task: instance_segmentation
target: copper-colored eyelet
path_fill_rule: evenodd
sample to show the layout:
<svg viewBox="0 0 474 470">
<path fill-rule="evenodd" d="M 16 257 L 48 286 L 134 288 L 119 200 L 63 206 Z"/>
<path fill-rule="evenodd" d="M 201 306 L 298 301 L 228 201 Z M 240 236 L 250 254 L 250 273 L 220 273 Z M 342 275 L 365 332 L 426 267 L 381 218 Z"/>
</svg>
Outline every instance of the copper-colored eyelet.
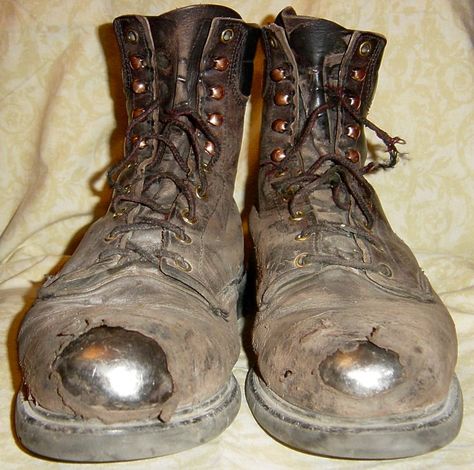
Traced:
<svg viewBox="0 0 474 470">
<path fill-rule="evenodd" d="M 289 219 L 292 221 L 299 221 L 303 219 L 304 217 L 304 212 L 300 211 L 296 211 L 293 215 L 290 215 Z"/>
<path fill-rule="evenodd" d="M 227 43 L 231 41 L 234 37 L 234 32 L 232 29 L 228 28 L 229 29 L 226 29 L 221 33 L 220 40 L 223 43 Z"/>
<path fill-rule="evenodd" d="M 224 116 L 218 113 L 213 113 L 208 115 L 208 123 L 216 127 L 219 127 L 223 124 Z"/>
<path fill-rule="evenodd" d="M 144 59 L 138 56 L 134 55 L 129 58 L 131 68 L 134 70 L 137 70 L 145 67 L 146 65 Z"/>
<path fill-rule="evenodd" d="M 347 96 L 346 99 L 349 105 L 355 110 L 359 110 L 361 106 L 361 99 L 357 96 Z"/>
<path fill-rule="evenodd" d="M 282 92 L 279 92 L 275 94 L 274 99 L 275 104 L 279 106 L 285 106 L 289 104 L 291 100 L 290 94 Z"/>
<path fill-rule="evenodd" d="M 209 140 L 205 142 L 204 146 L 204 150 L 211 156 L 215 154 L 215 145 Z"/>
<path fill-rule="evenodd" d="M 301 253 L 294 258 L 294 263 L 295 267 L 300 268 L 301 268 L 308 265 L 309 263 L 307 260 L 308 254 L 306 253 Z"/>
<path fill-rule="evenodd" d="M 132 88 L 134 92 L 134 93 L 139 94 L 145 93 L 146 91 L 146 86 L 144 82 L 138 79 L 134 79 L 132 83 Z"/>
<path fill-rule="evenodd" d="M 288 128 L 288 122 L 282 119 L 276 119 L 272 124 L 272 129 L 276 132 L 280 133 L 284 133 Z"/>
<path fill-rule="evenodd" d="M 141 149 L 145 148 L 147 145 L 147 144 L 146 140 L 137 135 L 134 135 L 131 140 L 134 145 L 136 145 L 138 142 L 138 147 Z"/>
<path fill-rule="evenodd" d="M 286 156 L 285 151 L 281 148 L 277 148 L 272 151 L 271 156 L 272 161 L 276 162 L 276 163 L 280 162 L 286 158 Z"/>
<path fill-rule="evenodd" d="M 278 82 L 279 82 L 287 78 L 286 73 L 284 69 L 280 67 L 276 67 L 278 68 L 274 68 L 270 73 L 270 76 L 273 81 Z"/>
<path fill-rule="evenodd" d="M 352 139 L 356 140 L 360 137 L 361 131 L 360 126 L 356 125 L 350 125 L 346 127 L 346 135 Z"/>
<path fill-rule="evenodd" d="M 136 118 L 142 114 L 145 110 L 142 108 L 135 108 L 132 112 L 132 117 L 135 118 Z"/>
<path fill-rule="evenodd" d="M 197 219 L 196 217 L 190 218 L 189 216 L 189 212 L 188 210 L 184 210 L 181 212 L 181 216 L 184 221 L 188 224 L 191 225 L 193 225 L 197 223 Z"/>
<path fill-rule="evenodd" d="M 365 41 L 361 43 L 358 49 L 358 54 L 363 57 L 365 57 L 369 55 L 371 53 L 372 49 L 372 43 L 369 41 Z"/>
<path fill-rule="evenodd" d="M 275 172 L 274 176 L 275 178 L 279 178 L 285 176 L 287 172 L 284 170 L 277 170 L 279 171 Z"/>
<path fill-rule="evenodd" d="M 219 57 L 213 59 L 213 68 L 218 71 L 226 71 L 229 65 L 229 60 L 225 57 Z"/>
<path fill-rule="evenodd" d="M 212 99 L 219 100 L 223 99 L 225 94 L 224 88 L 222 86 L 218 85 L 217 86 L 211 87 L 209 90 L 209 95 Z"/>
<path fill-rule="evenodd" d="M 346 153 L 346 158 L 349 160 L 354 163 L 358 163 L 360 160 L 360 154 L 357 150 L 353 149 L 349 149 Z"/>
<path fill-rule="evenodd" d="M 364 80 L 366 76 L 366 71 L 365 69 L 353 68 L 350 75 L 352 79 L 353 79 L 360 82 Z"/>
</svg>

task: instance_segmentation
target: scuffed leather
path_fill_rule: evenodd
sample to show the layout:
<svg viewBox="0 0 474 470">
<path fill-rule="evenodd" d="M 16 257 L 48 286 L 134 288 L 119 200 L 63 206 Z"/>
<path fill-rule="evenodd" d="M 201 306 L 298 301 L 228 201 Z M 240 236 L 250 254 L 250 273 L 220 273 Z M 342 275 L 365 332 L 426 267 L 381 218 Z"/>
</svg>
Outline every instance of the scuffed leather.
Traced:
<svg viewBox="0 0 474 470">
<path fill-rule="evenodd" d="M 31 399 L 47 410 L 68 415 L 99 419 L 107 423 L 159 417 L 169 419 L 175 409 L 197 404 L 210 397 L 228 381 L 239 352 L 236 306 L 243 274 L 243 240 L 240 215 L 233 199 L 234 182 L 241 139 L 243 119 L 247 96 L 240 91 L 248 89 L 248 62 L 242 73 L 243 51 L 247 62 L 253 59 L 256 29 L 242 21 L 235 12 L 225 7 L 211 6 L 195 6 L 173 11 L 159 17 L 126 16 L 116 19 L 114 24 L 121 52 L 123 77 L 129 120 L 133 119 L 134 110 L 148 107 L 158 100 L 160 105 L 133 129 L 136 134 L 145 136 L 161 132 L 160 114 L 189 107 L 206 120 L 209 113 L 220 112 L 224 117 L 224 124 L 212 131 L 220 147 L 220 158 L 207 175 L 208 187 L 206 199 L 196 198 L 196 224 L 186 224 L 181 214 L 186 200 L 167 179 L 149 189 L 158 203 L 170 209 L 170 222 L 183 228 L 193 243 L 184 244 L 165 229 L 132 231 L 110 239 L 110 234 L 125 223 L 161 217 L 149 208 L 131 203 L 121 203 L 129 210 L 123 215 L 114 213 L 112 204 L 107 214 L 91 226 L 73 256 L 58 274 L 47 281 L 40 291 L 36 302 L 23 321 L 19 335 L 19 352 L 24 384 Z M 173 395 L 163 404 L 125 411 L 89 406 L 63 388 L 54 360 L 74 340 L 89 330 L 104 325 L 138 332 L 157 342 L 164 352 L 173 383 Z M 140 197 L 144 189 L 144 180 L 135 177 L 146 173 L 156 151 L 157 140 L 150 140 L 142 152 L 139 166 L 124 167 L 117 177 L 120 188 L 126 188 L 131 197 Z M 177 253 L 193 267 L 189 273 L 179 269 L 172 259 L 162 256 L 155 265 L 140 257 L 138 253 L 108 254 L 111 248 L 124 248 L 128 239 L 145 249 L 162 249 L 164 253 Z M 168 136 L 185 160 L 190 150 L 189 139 L 175 129 Z M 187 177 L 177 165 L 169 150 L 164 148 L 160 170 Z M 224 100 L 211 100 L 207 89 L 215 84 L 223 85 L 225 92 Z M 227 56 L 230 65 L 224 72 L 212 69 L 213 58 Z M 147 66 L 137 70 L 131 70 L 130 61 L 132 56 L 140 56 Z M 220 35 L 225 28 L 232 28 L 235 37 L 228 43 L 220 42 Z M 147 85 L 144 93 L 133 93 L 133 81 L 139 79 Z M 137 34 L 136 42 L 126 41 L 129 30 Z M 125 156 L 132 151 L 132 144 L 125 142 Z M 116 188 L 113 198 L 121 196 Z"/>
<path fill-rule="evenodd" d="M 363 213 L 352 196 L 346 197 L 347 209 L 336 206 L 330 187 L 320 188 L 297 200 L 295 205 L 306 214 L 301 220 L 290 220 L 287 198 L 278 190 L 284 180 L 311 166 L 321 154 L 334 152 L 343 155 L 350 147 L 359 150 L 361 157 L 357 164 L 360 169 L 365 163 L 367 151 L 363 129 L 357 143 L 347 137 L 345 130 L 355 119 L 339 104 L 321 113 L 299 153 L 297 160 L 289 163 L 283 176 L 272 170 L 271 153 L 278 146 L 290 152 L 310 112 L 327 101 L 330 90 L 361 97 L 360 116 L 367 115 L 374 94 L 385 38 L 372 33 L 348 30 L 325 20 L 297 16 L 290 7 L 280 14 L 275 23 L 263 28 L 263 39 L 266 58 L 258 206 L 251 212 L 250 227 L 256 250 L 258 277 L 257 296 L 259 309 L 253 336 L 253 344 L 258 357 L 258 372 L 267 385 L 285 400 L 308 410 L 346 417 L 369 417 L 408 413 L 438 404 L 445 398 L 452 378 L 457 355 L 456 331 L 448 311 L 434 292 L 411 251 L 391 229 L 373 188 L 367 184 L 365 200 L 374 219 L 372 226 L 368 227 Z M 319 365 L 338 350 L 350 350 L 365 340 L 397 354 L 403 369 L 403 380 L 394 388 L 366 399 L 352 397 L 325 384 L 319 374 Z M 284 67 L 290 71 L 286 80 L 277 83 L 269 77 L 275 67 Z M 280 134 L 272 131 L 272 122 L 278 118 L 290 121 L 289 131 Z M 274 102 L 274 94 L 282 90 L 292 96 L 289 106 L 277 106 Z M 365 40 L 371 41 L 372 51 L 367 59 L 357 54 L 358 47 Z M 353 70 L 361 67 L 366 70 L 365 80 L 357 81 L 350 77 Z M 296 240 L 297 236 L 315 225 L 322 228 L 304 240 Z M 310 263 L 299 267 L 295 263 L 298 256 L 309 254 Z M 341 259 L 339 265 L 325 260 Z M 331 162 L 320 171 L 330 168 Z"/>
</svg>

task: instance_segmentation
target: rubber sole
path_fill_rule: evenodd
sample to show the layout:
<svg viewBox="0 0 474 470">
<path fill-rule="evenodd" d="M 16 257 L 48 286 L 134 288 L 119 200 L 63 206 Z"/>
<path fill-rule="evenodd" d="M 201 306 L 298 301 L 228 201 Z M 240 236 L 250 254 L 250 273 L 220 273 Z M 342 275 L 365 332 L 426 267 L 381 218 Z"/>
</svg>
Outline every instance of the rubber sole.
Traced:
<svg viewBox="0 0 474 470">
<path fill-rule="evenodd" d="M 176 411 L 169 423 L 162 423 L 156 419 L 107 425 L 97 420 L 72 419 L 61 415 L 51 413 L 28 401 L 20 391 L 17 397 L 15 414 L 16 432 L 23 445 L 33 453 L 57 460 L 81 462 L 99 462 L 122 461 L 148 458 L 172 454 L 205 443 L 218 435 L 231 424 L 238 412 L 241 398 L 238 383 L 233 375 L 229 382 L 216 394 L 208 400 L 198 405 Z"/>
<path fill-rule="evenodd" d="M 418 413 L 366 419 L 351 419 L 318 414 L 295 406 L 281 398 L 268 388 L 253 370 L 249 370 L 246 382 L 246 397 L 254 417 L 264 430 L 281 442 L 294 448 L 314 454 L 351 459 L 391 459 L 407 457 L 422 454 L 439 448 L 447 444 L 455 438 L 461 426 L 463 405 L 461 389 L 455 376 L 450 386 L 447 399 L 440 405 Z"/>
</svg>

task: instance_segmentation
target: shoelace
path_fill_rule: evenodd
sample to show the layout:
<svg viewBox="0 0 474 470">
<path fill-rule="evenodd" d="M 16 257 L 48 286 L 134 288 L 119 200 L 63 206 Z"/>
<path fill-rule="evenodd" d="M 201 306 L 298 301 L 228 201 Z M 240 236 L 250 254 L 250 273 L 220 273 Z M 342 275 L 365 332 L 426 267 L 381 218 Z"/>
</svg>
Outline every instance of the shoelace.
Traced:
<svg viewBox="0 0 474 470">
<path fill-rule="evenodd" d="M 191 223 L 196 223 L 196 197 L 202 197 L 206 194 L 208 187 L 206 172 L 210 171 L 219 158 L 220 150 L 219 144 L 206 122 L 193 110 L 187 109 L 160 111 L 159 120 L 162 124 L 161 132 L 142 136 L 136 143 L 132 143 L 132 135 L 136 126 L 145 121 L 161 104 L 156 100 L 143 112 L 131 121 L 126 132 L 126 148 L 132 149 L 119 163 L 112 167 L 108 174 L 109 185 L 115 190 L 115 196 L 110 209 L 116 213 L 120 203 L 126 202 L 146 207 L 155 213 L 160 214 L 161 218 L 149 218 L 139 215 L 136 222 L 118 225 L 109 233 L 107 240 L 111 241 L 123 234 L 135 231 L 164 230 L 172 232 L 181 241 L 190 243 L 190 239 L 182 227 L 170 221 L 172 209 L 161 206 L 159 197 L 153 199 L 146 195 L 148 191 L 154 184 L 166 179 L 172 181 L 178 190 L 184 197 L 188 207 L 182 215 Z M 179 254 L 160 248 L 151 251 L 143 248 L 131 240 L 127 240 L 124 248 L 114 247 L 104 251 L 101 258 L 115 254 L 126 255 L 131 251 L 158 267 L 161 257 L 171 258 L 177 266 L 186 271 L 189 265 Z M 153 141 L 158 142 L 144 175 L 137 174 L 125 187 L 118 182 L 119 176 L 124 169 L 134 163 L 138 167 L 139 151 L 144 145 L 148 145 Z M 173 127 L 179 129 L 187 136 L 194 159 L 195 173 L 198 184 L 192 184 L 188 159 L 183 157 L 176 146 L 167 136 Z M 199 147 L 195 131 L 200 131 L 206 139 L 212 143 L 215 149 L 214 155 L 206 164 L 203 160 L 202 151 Z M 181 177 L 174 173 L 160 170 L 160 166 L 167 148 L 185 176 Z M 140 196 L 132 197 L 127 188 L 144 179 L 144 184 Z"/>
<path fill-rule="evenodd" d="M 328 102 L 314 109 L 309 115 L 294 145 L 290 150 L 286 159 L 278 163 L 271 162 L 267 163 L 273 166 L 271 173 L 276 172 L 285 173 L 289 167 L 288 163 L 295 160 L 299 152 L 307 140 L 319 116 L 326 111 L 340 104 L 353 118 L 358 123 L 372 130 L 385 144 L 389 157 L 386 162 L 370 162 L 362 167 L 351 161 L 344 155 L 333 153 L 320 154 L 316 161 L 305 171 L 301 171 L 296 175 L 276 183 L 272 183 L 272 187 L 287 197 L 289 216 L 295 220 L 301 219 L 305 213 L 296 209 L 299 201 L 307 198 L 310 194 L 319 189 L 331 188 L 333 200 L 338 207 L 344 210 L 348 210 L 351 195 L 365 217 L 367 230 L 361 227 L 337 223 L 317 221 L 307 227 L 296 237 L 301 241 L 322 230 L 337 233 L 343 232 L 347 235 L 354 235 L 365 239 L 376 246 L 378 241 L 369 231 L 373 226 L 374 218 L 371 200 L 372 192 L 371 188 L 364 176 L 368 173 L 372 173 L 380 169 L 393 168 L 398 161 L 400 153 L 395 145 L 406 143 L 399 137 L 392 137 L 373 123 L 355 111 L 344 96 L 343 89 L 327 88 Z M 316 258 L 321 264 L 334 264 L 353 267 L 359 269 L 381 271 L 388 275 L 387 266 L 371 266 L 367 263 L 344 259 L 336 256 L 329 256 L 303 253 L 294 260 L 296 265 L 302 267 L 311 258 Z M 332 162 L 331 166 L 321 174 L 316 173 L 327 162 Z"/>
</svg>

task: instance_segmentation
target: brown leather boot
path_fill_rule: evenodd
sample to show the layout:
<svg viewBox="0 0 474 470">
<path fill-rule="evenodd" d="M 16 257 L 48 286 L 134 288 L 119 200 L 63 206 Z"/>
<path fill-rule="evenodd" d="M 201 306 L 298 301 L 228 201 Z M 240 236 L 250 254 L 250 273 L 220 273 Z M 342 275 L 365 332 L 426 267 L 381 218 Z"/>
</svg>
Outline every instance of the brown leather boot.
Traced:
<svg viewBox="0 0 474 470">
<path fill-rule="evenodd" d="M 109 211 L 90 228 L 72 258 L 59 273 L 43 284 L 34 307 L 27 314 L 19 335 L 19 352 L 24 384 L 17 397 L 16 430 L 23 444 L 33 452 L 57 459 L 80 461 L 110 461 L 143 458 L 173 453 L 202 443 L 221 433 L 233 420 L 240 405 L 240 392 L 231 371 L 240 351 L 236 320 L 239 291 L 243 276 L 243 241 L 240 215 L 232 196 L 241 138 L 244 110 L 250 90 L 253 58 L 258 29 L 243 22 L 237 12 L 222 6 L 194 6 L 173 11 L 158 17 L 124 16 L 114 21 L 122 59 L 122 70 L 129 118 L 124 159 L 109 172 L 114 191 Z"/>
<path fill-rule="evenodd" d="M 450 315 L 431 287 L 408 247 L 391 230 L 375 193 L 365 177 L 368 172 L 396 163 L 398 138 L 392 138 L 365 118 L 373 97 L 385 39 L 373 33 L 348 30 L 329 21 L 298 16 L 288 7 L 263 32 L 266 63 L 258 207 L 251 215 L 251 229 L 257 252 L 259 310 L 252 339 L 258 359 L 256 369 L 248 374 L 246 394 L 253 413 L 262 427 L 282 442 L 309 452 L 348 458 L 395 458 L 423 453 L 443 446 L 456 436 L 462 419 L 462 396 L 454 371 L 457 354 L 456 332 Z M 367 163 L 364 127 L 371 129 L 385 142 L 390 156 L 386 163 Z"/>
</svg>

